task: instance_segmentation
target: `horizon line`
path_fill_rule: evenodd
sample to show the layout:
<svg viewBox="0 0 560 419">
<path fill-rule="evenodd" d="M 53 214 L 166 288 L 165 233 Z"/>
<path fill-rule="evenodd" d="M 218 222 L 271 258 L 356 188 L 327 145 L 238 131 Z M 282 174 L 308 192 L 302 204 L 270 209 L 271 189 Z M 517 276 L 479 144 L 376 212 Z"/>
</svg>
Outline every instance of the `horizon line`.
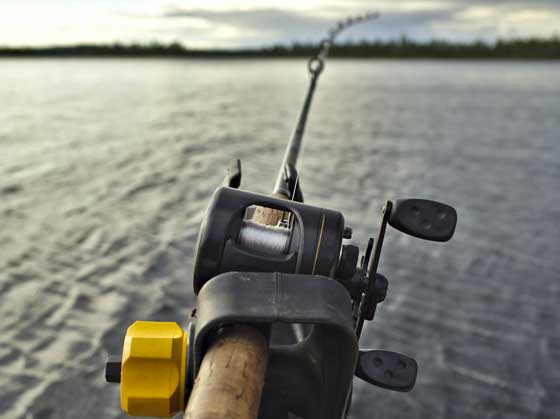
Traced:
<svg viewBox="0 0 560 419">
<path fill-rule="evenodd" d="M 492 43 L 482 41 L 456 42 L 441 40 L 417 41 L 402 37 L 398 40 L 352 41 L 333 45 L 331 51 L 334 58 L 463 58 L 487 59 L 496 58 L 506 59 L 510 58 L 525 59 L 560 59 L 560 37 L 554 36 L 548 38 L 538 37 L 498 40 Z M 145 43 L 101 43 L 23 47 L 0 46 L 0 57 L 165 57 L 188 58 L 249 58 L 300 57 L 311 56 L 317 52 L 317 43 L 304 43 L 280 44 L 257 47 L 217 48 L 189 48 L 178 42 L 164 43 L 154 41 Z"/>
<path fill-rule="evenodd" d="M 155 40 L 149 41 L 122 41 L 117 40 L 108 42 L 98 42 L 80 41 L 72 43 L 57 43 L 41 45 L 19 44 L 0 44 L 0 50 L 20 50 L 24 49 L 31 50 L 57 49 L 83 47 L 125 47 L 129 48 L 164 47 L 180 47 L 185 50 L 192 51 L 254 51 L 281 48 L 287 49 L 297 47 L 318 47 L 320 42 L 304 41 L 296 41 L 281 43 L 272 43 L 259 45 L 237 46 L 230 46 L 192 47 L 180 41 L 174 41 L 164 42 Z M 378 45 L 409 44 L 423 46 L 437 44 L 441 44 L 461 46 L 482 45 L 494 47 L 498 44 L 524 42 L 555 42 L 560 43 L 560 34 L 555 34 L 548 36 L 523 36 L 503 38 L 498 37 L 491 41 L 482 39 L 462 40 L 451 40 L 435 37 L 423 40 L 413 38 L 404 34 L 398 37 L 387 39 L 373 39 L 351 40 L 336 43 L 333 47 L 345 47 L 361 45 Z"/>
</svg>

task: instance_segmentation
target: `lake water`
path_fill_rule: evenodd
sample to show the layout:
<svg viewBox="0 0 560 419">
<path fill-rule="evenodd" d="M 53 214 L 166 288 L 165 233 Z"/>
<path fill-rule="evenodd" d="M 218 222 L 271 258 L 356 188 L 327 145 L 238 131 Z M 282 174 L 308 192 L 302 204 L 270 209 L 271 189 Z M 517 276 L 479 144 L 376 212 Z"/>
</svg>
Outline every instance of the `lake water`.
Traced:
<svg viewBox="0 0 560 419">
<path fill-rule="evenodd" d="M 304 60 L 202 61 L 176 60 L 0 60 L 0 417 L 12 419 L 120 418 L 118 387 L 103 383 L 103 364 L 108 353 L 120 353 L 126 327 L 136 319 L 177 321 L 184 325 L 194 302 L 191 279 L 195 241 L 209 196 L 224 177 L 225 165 L 233 156 L 243 159 L 243 187 L 268 194 L 308 83 Z M 460 218 L 454 239 L 448 244 L 425 243 L 389 230 L 380 269 L 390 280 L 389 293 L 373 324 L 366 324 L 362 346 L 402 351 L 417 358 L 420 368 L 416 388 L 409 394 L 392 393 L 356 382 L 351 418 L 520 418 L 551 418 L 560 416 L 560 185 L 560 62 L 348 61 L 331 60 L 321 80 L 309 124 L 300 173 L 306 202 L 342 211 L 360 246 L 374 233 L 380 209 L 387 198 L 417 196 L 441 200 L 456 207 Z"/>
</svg>

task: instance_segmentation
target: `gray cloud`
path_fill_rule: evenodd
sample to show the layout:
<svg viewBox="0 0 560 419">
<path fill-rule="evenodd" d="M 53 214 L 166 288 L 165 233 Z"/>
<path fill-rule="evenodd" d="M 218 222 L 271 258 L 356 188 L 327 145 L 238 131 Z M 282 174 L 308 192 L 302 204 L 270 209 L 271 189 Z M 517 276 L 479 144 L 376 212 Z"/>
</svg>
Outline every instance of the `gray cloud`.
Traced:
<svg viewBox="0 0 560 419">
<path fill-rule="evenodd" d="M 520 6 L 524 8 L 531 9 L 539 7 L 553 8 L 560 9 L 560 0 L 494 0 L 490 1 L 486 0 L 447 0 L 447 2 L 455 4 L 462 4 L 466 6 L 470 6 L 474 4 L 487 6 L 491 7 L 502 6 L 513 6 L 518 7 Z"/>
<path fill-rule="evenodd" d="M 253 34 L 257 33 L 263 36 L 263 41 L 283 42 L 304 41 L 316 41 L 323 37 L 329 28 L 335 24 L 335 20 L 319 16 L 308 15 L 276 9 L 261 9 L 237 11 L 185 10 L 175 9 L 164 13 L 164 17 L 173 19 L 188 18 L 199 18 L 207 21 L 214 25 L 226 25 L 238 28 Z M 348 32 L 347 38 L 397 37 L 404 33 L 418 32 L 419 35 L 425 26 L 431 22 L 448 20 L 460 9 L 456 7 L 448 7 L 441 10 L 428 10 L 411 13 L 382 13 L 382 19 L 366 23 L 355 28 Z M 347 13 L 339 13 L 343 18 Z"/>
<path fill-rule="evenodd" d="M 531 8 L 542 7 L 560 9 L 560 0 L 434 0 L 443 7 L 450 6 L 460 6 L 469 7 L 475 5 L 482 5 L 490 7 L 516 6 L 521 6 L 525 8 Z M 375 7 L 375 1 L 369 0 L 348 0 L 345 4 L 352 5 L 360 5 L 370 7 Z M 416 4 L 420 5 L 426 2 L 424 0 L 406 0 L 406 3 L 412 5 Z"/>
<path fill-rule="evenodd" d="M 466 40 L 479 39 L 492 40 L 496 38 L 498 22 L 494 19 L 485 20 L 481 19 L 468 22 L 461 21 L 457 16 L 475 6 L 486 6 L 498 11 L 526 9 L 530 10 L 541 9 L 552 10 L 560 13 L 560 2 L 556 0 L 535 0 L 530 2 L 519 0 L 500 0 L 491 2 L 480 0 L 449 0 L 440 2 L 441 7 L 403 12 L 381 10 L 381 19 L 358 26 L 344 35 L 341 40 L 382 39 L 394 39 L 403 35 L 422 40 L 437 38 L 444 38 L 452 40 Z M 205 20 L 216 30 L 220 27 L 229 27 L 237 29 L 238 34 L 231 41 L 235 45 L 254 46 L 276 43 L 305 42 L 320 40 L 335 21 L 325 17 L 325 11 L 330 16 L 339 15 L 343 17 L 354 12 L 371 8 L 376 2 L 358 0 L 350 1 L 343 5 L 321 8 L 321 15 L 310 12 L 302 13 L 276 8 L 242 10 L 216 10 L 175 8 L 167 9 L 161 17 L 171 19 L 196 18 Z M 185 21 L 184 35 L 193 33 Z"/>
<path fill-rule="evenodd" d="M 267 37 L 277 37 L 283 40 L 287 35 L 294 40 L 315 36 L 318 31 L 320 33 L 331 24 L 330 20 L 310 15 L 305 15 L 278 9 L 260 9 L 236 11 L 217 11 L 196 9 L 192 10 L 178 9 L 167 10 L 162 16 L 175 19 L 182 18 L 196 18 L 203 19 L 215 25 L 225 25 L 242 29 L 247 32 L 260 33 Z"/>
</svg>

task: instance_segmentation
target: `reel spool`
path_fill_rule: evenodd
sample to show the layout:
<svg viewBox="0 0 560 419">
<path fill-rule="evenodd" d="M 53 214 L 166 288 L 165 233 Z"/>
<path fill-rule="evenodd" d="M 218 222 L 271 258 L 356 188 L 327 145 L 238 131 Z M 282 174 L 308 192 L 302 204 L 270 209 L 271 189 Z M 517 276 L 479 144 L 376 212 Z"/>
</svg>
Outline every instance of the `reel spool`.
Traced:
<svg viewBox="0 0 560 419">
<path fill-rule="evenodd" d="M 243 247 L 274 254 L 285 254 L 288 252 L 291 239 L 291 230 L 289 227 L 275 226 L 269 226 L 247 220 L 242 224 L 239 234 L 238 241 Z"/>
</svg>

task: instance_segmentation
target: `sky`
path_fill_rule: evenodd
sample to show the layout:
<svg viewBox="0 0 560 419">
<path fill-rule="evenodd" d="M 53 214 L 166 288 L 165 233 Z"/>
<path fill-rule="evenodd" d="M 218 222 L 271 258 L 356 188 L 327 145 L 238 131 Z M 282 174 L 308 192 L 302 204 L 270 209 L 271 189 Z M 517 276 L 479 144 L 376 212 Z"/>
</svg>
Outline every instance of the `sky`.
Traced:
<svg viewBox="0 0 560 419">
<path fill-rule="evenodd" d="M 416 40 L 442 39 L 452 41 L 493 40 L 534 36 L 543 37 L 560 36 L 560 0 L 346 0 L 250 0 L 242 1 L 220 0 L 0 0 L 0 46 L 40 46 L 85 43 L 180 42 L 190 48 L 231 48 L 318 41 L 338 19 L 368 11 L 378 11 L 381 15 L 380 19 L 359 26 L 347 32 L 345 40 L 382 39 L 395 39 L 403 35 Z"/>
</svg>

